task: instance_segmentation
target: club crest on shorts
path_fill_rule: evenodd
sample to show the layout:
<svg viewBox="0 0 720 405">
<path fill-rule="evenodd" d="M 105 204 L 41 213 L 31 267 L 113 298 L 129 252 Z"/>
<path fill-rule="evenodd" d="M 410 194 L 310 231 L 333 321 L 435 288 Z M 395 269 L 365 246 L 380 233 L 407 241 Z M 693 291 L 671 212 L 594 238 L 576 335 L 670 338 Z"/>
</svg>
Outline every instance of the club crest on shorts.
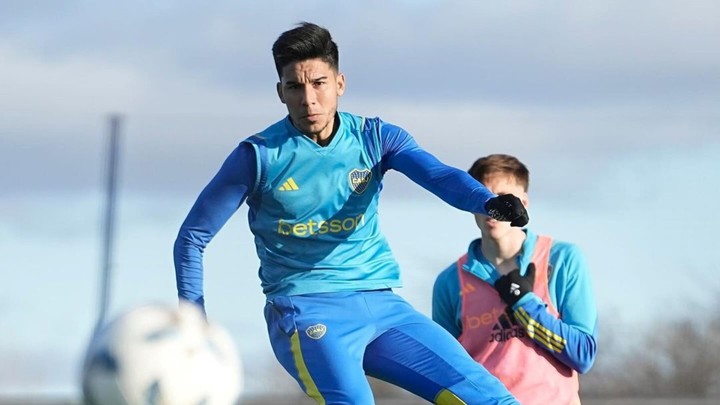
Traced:
<svg viewBox="0 0 720 405">
<path fill-rule="evenodd" d="M 372 172 L 368 169 L 353 169 L 348 175 L 351 188 L 354 193 L 358 194 L 362 194 L 367 188 L 372 177 Z"/>
<path fill-rule="evenodd" d="M 306 332 L 307 336 L 313 339 L 318 339 L 322 338 L 325 334 L 327 330 L 326 326 L 323 324 L 318 324 L 310 326 L 306 329 Z"/>
</svg>

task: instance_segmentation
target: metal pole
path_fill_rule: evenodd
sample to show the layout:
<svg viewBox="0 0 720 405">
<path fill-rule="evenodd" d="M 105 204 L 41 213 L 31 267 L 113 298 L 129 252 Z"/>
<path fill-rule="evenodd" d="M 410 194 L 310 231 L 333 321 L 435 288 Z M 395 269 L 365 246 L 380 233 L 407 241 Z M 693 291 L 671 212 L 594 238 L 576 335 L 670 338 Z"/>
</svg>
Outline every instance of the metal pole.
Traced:
<svg viewBox="0 0 720 405">
<path fill-rule="evenodd" d="M 112 268 L 115 226 L 115 207 L 117 183 L 117 170 L 119 154 L 120 130 L 122 119 L 119 115 L 114 114 L 109 116 L 109 143 L 107 173 L 106 184 L 106 203 L 105 216 L 102 231 L 103 242 L 102 249 L 100 291 L 98 316 L 95 327 L 96 332 L 105 322 L 110 301 L 111 272 Z"/>
</svg>

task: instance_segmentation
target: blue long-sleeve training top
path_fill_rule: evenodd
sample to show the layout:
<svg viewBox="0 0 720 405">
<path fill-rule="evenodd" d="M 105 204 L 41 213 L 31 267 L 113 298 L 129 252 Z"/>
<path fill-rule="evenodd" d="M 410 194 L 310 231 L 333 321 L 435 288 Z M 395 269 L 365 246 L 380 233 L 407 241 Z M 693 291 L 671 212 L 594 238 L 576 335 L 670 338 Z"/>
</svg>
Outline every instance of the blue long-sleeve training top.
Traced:
<svg viewBox="0 0 720 405">
<path fill-rule="evenodd" d="M 244 201 L 249 205 L 248 223 L 255 237 L 256 251 L 260 261 L 259 277 L 264 292 L 268 297 L 323 292 L 392 288 L 401 286 L 398 266 L 378 225 L 377 207 L 384 174 L 389 170 L 396 170 L 458 209 L 485 214 L 485 204 L 494 194 L 462 170 L 444 164 L 417 144 L 410 134 L 401 128 L 376 118 L 366 118 L 338 112 L 339 126 L 329 145 L 321 146 L 296 130 L 287 117 L 243 141 L 228 157 L 218 172 L 200 194 L 181 227 L 174 246 L 176 279 L 179 297 L 204 306 L 203 283 L 203 250 Z"/>
</svg>

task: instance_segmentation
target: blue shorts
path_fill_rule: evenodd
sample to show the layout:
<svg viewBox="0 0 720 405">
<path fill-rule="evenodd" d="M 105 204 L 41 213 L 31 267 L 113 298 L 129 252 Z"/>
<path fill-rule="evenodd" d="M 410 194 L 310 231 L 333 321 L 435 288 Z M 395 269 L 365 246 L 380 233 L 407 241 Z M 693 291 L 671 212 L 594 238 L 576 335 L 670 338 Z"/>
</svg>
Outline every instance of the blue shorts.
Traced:
<svg viewBox="0 0 720 405">
<path fill-rule="evenodd" d="M 286 370 L 294 377 L 306 394 L 322 404 L 374 405 L 373 395 L 366 374 L 403 388 L 434 404 L 514 404 L 518 403 L 499 380 L 472 359 L 454 337 L 430 319 L 417 311 L 401 297 L 389 290 L 327 293 L 276 297 L 268 301 L 264 310 L 271 344 L 276 357 Z"/>
</svg>

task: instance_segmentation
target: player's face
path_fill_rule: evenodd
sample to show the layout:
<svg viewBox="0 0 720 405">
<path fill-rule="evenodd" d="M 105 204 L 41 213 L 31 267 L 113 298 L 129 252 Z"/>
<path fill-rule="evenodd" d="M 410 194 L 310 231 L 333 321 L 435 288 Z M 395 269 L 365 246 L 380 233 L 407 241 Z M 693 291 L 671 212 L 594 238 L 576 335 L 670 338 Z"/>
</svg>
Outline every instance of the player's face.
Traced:
<svg viewBox="0 0 720 405">
<path fill-rule="evenodd" d="M 345 85 L 344 76 L 335 71 L 329 64 L 319 59 L 311 59 L 289 64 L 282 69 L 281 81 L 277 84 L 277 90 L 280 101 L 286 105 L 293 124 L 299 131 L 318 142 L 328 139 L 332 133 L 335 114 L 337 110 L 339 96 L 344 93 Z"/>
<path fill-rule="evenodd" d="M 522 185 L 517 183 L 514 177 L 506 174 L 494 174 L 486 177 L 483 183 L 489 190 L 498 195 L 512 194 L 520 198 L 526 209 L 529 205 L 528 196 Z M 504 222 L 495 220 L 487 216 L 480 214 L 475 214 L 476 223 L 482 233 L 484 238 L 501 239 L 508 234 L 511 230 L 510 222 Z"/>
</svg>

